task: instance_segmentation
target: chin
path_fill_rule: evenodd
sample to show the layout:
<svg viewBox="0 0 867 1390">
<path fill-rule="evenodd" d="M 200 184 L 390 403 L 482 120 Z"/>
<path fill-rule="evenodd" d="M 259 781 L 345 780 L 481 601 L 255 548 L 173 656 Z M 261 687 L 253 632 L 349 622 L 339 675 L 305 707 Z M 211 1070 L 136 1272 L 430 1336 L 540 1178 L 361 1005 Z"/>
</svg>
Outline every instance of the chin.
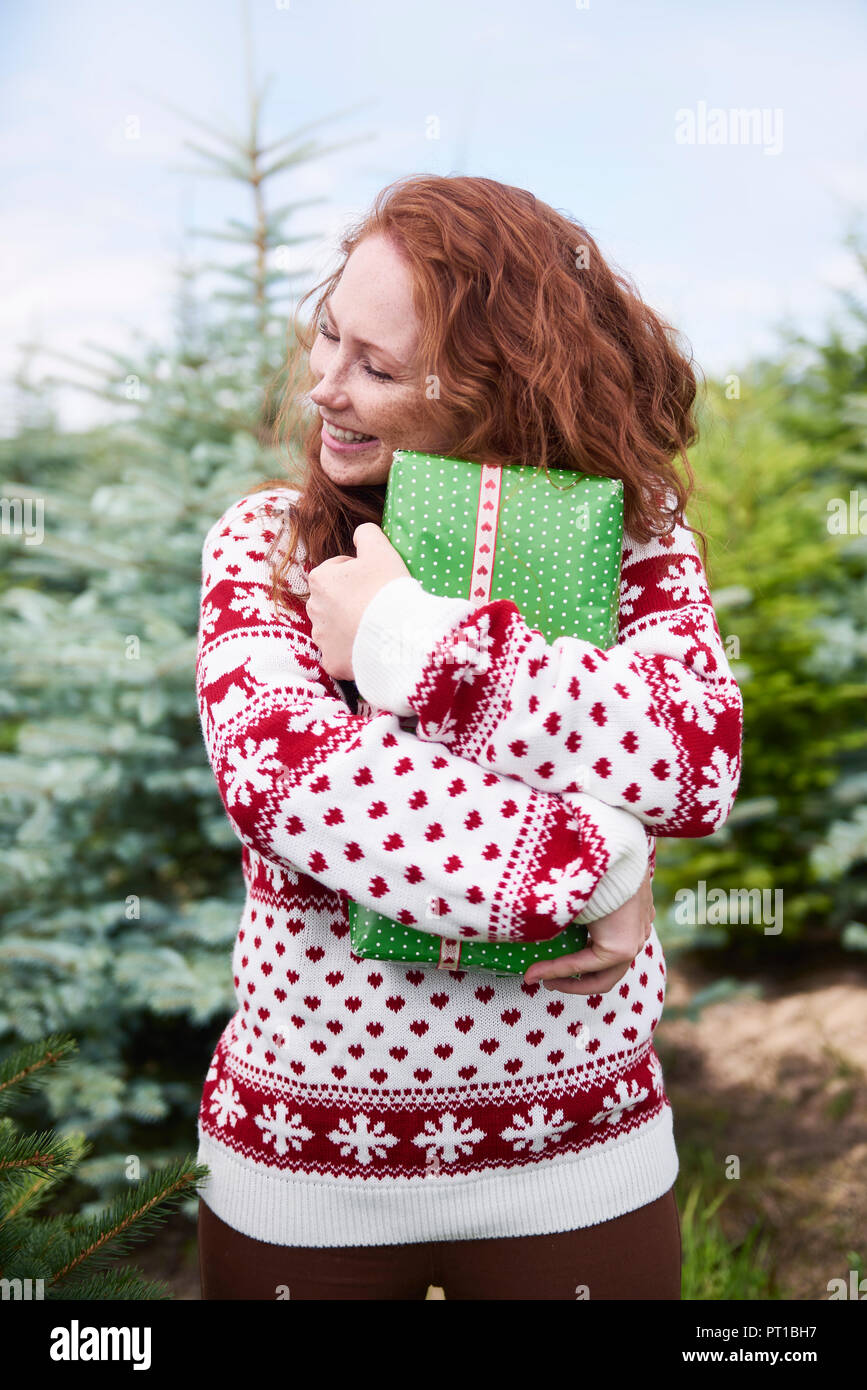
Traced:
<svg viewBox="0 0 867 1390">
<path fill-rule="evenodd" d="M 387 483 L 392 460 L 390 456 L 384 461 L 381 457 L 370 461 L 365 465 L 332 457 L 324 445 L 320 453 L 320 463 L 323 470 L 332 480 L 344 486 L 369 486 Z"/>
</svg>

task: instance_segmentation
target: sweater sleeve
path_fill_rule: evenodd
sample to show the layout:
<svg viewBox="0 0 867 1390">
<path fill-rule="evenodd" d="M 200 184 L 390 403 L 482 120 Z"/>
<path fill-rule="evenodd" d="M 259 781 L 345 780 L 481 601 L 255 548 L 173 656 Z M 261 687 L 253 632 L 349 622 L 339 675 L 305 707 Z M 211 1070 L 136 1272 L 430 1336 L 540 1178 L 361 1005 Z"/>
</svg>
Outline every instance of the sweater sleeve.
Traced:
<svg viewBox="0 0 867 1390">
<path fill-rule="evenodd" d="M 527 626 L 513 601 L 499 600 L 475 607 L 469 602 L 427 594 L 416 580 L 403 576 L 384 585 L 364 611 L 353 648 L 354 677 L 361 694 L 387 709 L 418 715 L 416 734 L 501 775 L 520 778 L 527 786 L 561 793 L 580 790 L 636 816 L 656 836 L 702 837 L 715 832 L 729 816 L 741 777 L 742 697 L 727 660 L 701 562 L 691 531 L 679 524 L 669 534 L 641 546 L 625 536 L 620 579 L 619 641 L 608 651 L 569 635 L 548 643 L 540 632 Z"/>
<path fill-rule="evenodd" d="M 271 603 L 268 548 L 280 531 L 281 490 L 248 495 L 229 508 L 204 539 L 196 682 L 203 737 L 227 817 L 241 842 L 261 855 L 405 925 L 446 937 L 506 941 L 551 939 L 584 912 L 588 921 L 616 908 L 637 892 L 649 864 L 646 833 L 633 817 L 582 794 L 561 797 L 498 774 L 403 729 L 396 714 L 375 708 L 371 717 L 351 713 L 336 681 L 324 671 L 302 598 L 291 596 L 306 585 L 297 559 L 287 575 L 291 613 Z"/>
</svg>

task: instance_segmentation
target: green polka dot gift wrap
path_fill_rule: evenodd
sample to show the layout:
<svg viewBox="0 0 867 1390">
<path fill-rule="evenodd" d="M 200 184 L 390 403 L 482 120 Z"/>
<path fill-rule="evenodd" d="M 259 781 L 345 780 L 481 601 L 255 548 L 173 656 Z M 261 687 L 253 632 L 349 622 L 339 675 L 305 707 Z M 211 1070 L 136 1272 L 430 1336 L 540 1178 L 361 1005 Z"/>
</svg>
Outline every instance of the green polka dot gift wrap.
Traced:
<svg viewBox="0 0 867 1390">
<path fill-rule="evenodd" d="M 382 528 L 410 571 L 428 593 L 471 600 L 475 608 L 497 599 L 512 599 L 525 622 L 550 641 L 571 634 L 607 651 L 617 640 L 623 529 L 623 481 L 525 465 L 490 465 L 412 451 L 395 450 L 385 497 Z M 507 975 L 524 973 L 534 961 L 553 959 L 585 948 L 588 928 L 575 923 L 547 942 L 503 944 L 451 939 L 405 927 L 349 898 L 348 907 L 352 949 L 358 957 L 409 962 L 436 968 Z"/>
</svg>

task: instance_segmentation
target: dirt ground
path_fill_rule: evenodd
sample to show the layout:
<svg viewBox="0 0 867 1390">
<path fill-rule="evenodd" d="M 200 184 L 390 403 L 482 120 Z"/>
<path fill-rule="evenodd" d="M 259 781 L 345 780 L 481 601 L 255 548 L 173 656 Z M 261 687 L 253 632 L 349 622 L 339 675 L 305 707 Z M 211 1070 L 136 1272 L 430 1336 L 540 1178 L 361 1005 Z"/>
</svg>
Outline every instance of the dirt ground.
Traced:
<svg viewBox="0 0 867 1390">
<path fill-rule="evenodd" d="M 728 1240 L 739 1242 L 759 1216 L 770 1239 L 774 1271 L 781 1296 L 797 1300 L 826 1300 L 830 1278 L 848 1278 L 850 1250 L 867 1259 L 867 970 L 850 957 L 809 973 L 744 976 L 762 988 L 762 997 L 748 995 L 707 1006 L 696 1021 L 667 1015 L 719 975 L 703 964 L 670 964 L 665 1012 L 657 1033 L 657 1047 L 673 1109 L 677 1145 L 700 1145 L 728 1194 L 717 1215 Z M 178 1299 L 200 1299 L 195 1227 L 182 1216 L 173 1216 L 148 1245 L 138 1248 L 128 1256 L 148 1277 L 165 1280 Z M 740 1159 L 740 1179 L 725 1180 L 731 1155 Z M 431 1290 L 428 1299 L 443 1299 L 442 1290 Z M 684 1194 L 678 1177 L 678 1199 L 682 1206 Z"/>
<path fill-rule="evenodd" d="M 781 1295 L 795 1300 L 827 1300 L 829 1279 L 848 1278 L 850 1251 L 867 1261 L 867 970 L 850 956 L 826 967 L 775 978 L 759 976 L 763 997 L 744 996 L 707 1007 L 697 1021 L 663 1018 L 658 1031 L 658 1050 L 675 1118 L 675 1137 L 710 1149 L 729 1194 L 719 1210 L 719 1222 L 730 1241 L 740 1240 L 759 1216 L 770 1238 L 773 1265 Z M 685 1002 L 694 990 L 713 982 L 714 976 L 697 967 L 670 971 L 666 1008 Z M 740 1158 L 740 1180 L 725 1180 L 728 1155 Z"/>
</svg>

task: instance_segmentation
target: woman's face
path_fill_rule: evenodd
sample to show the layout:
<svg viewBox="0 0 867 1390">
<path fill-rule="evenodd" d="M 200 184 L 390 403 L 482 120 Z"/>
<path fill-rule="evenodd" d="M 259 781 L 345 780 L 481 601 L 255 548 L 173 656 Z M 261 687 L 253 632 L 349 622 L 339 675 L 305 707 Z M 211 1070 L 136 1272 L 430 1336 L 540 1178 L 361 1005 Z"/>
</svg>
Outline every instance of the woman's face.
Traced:
<svg viewBox="0 0 867 1390">
<path fill-rule="evenodd" d="M 425 376 L 416 360 L 419 326 L 412 304 L 412 284 L 409 268 L 386 238 L 372 235 L 364 239 L 349 256 L 339 282 L 324 306 L 310 358 L 311 371 L 319 379 L 309 395 L 323 417 L 320 461 L 324 472 L 337 483 L 351 487 L 386 483 L 395 450 L 400 448 L 435 453 L 447 452 L 447 442 L 433 433 L 425 390 Z M 335 427 L 373 437 L 366 442 L 349 442 L 329 434 L 329 420 Z"/>
</svg>

